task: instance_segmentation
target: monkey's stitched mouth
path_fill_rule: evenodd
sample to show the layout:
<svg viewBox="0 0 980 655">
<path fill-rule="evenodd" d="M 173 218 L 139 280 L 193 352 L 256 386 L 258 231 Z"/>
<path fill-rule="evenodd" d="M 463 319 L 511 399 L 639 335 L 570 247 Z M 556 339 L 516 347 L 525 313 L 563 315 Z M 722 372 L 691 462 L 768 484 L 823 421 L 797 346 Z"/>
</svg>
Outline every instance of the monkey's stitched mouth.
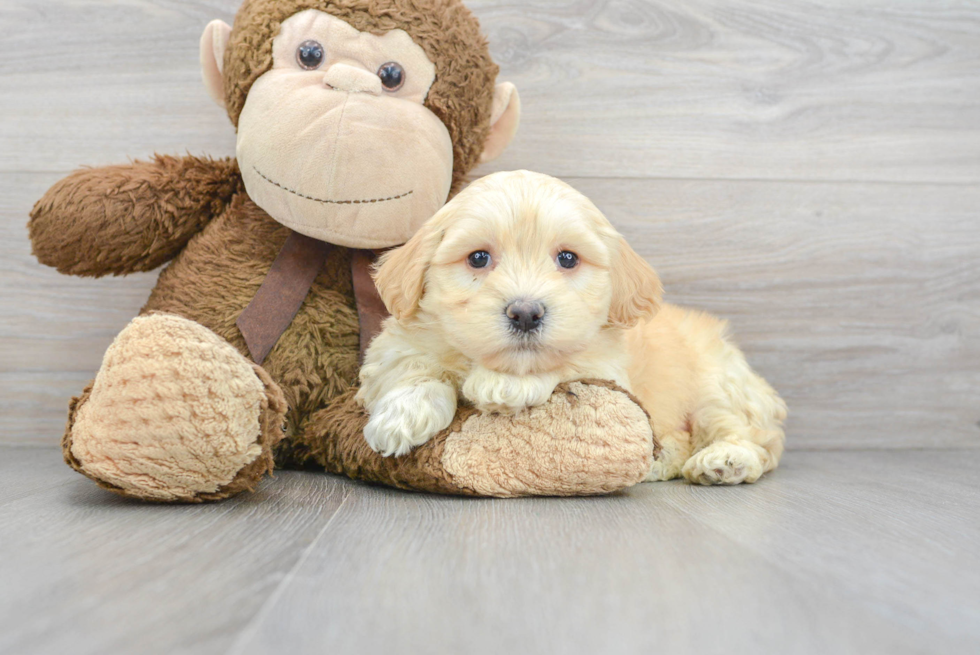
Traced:
<svg viewBox="0 0 980 655">
<path fill-rule="evenodd" d="M 312 201 L 324 204 L 335 204 L 339 205 L 360 204 L 370 204 L 391 201 L 407 197 L 413 194 L 411 190 L 405 193 L 385 198 L 381 198 L 357 200 L 340 200 L 322 199 L 313 197 L 288 188 L 266 176 L 253 165 L 253 171 L 270 184 L 299 197 Z"/>
</svg>

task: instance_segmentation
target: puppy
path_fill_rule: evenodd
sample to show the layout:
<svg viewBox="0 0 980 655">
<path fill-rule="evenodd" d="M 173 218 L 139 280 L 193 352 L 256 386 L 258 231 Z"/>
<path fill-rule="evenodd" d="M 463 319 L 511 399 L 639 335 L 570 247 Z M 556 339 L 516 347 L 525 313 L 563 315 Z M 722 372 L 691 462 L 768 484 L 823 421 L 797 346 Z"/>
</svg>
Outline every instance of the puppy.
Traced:
<svg viewBox="0 0 980 655">
<path fill-rule="evenodd" d="M 426 223 L 406 245 L 381 257 L 375 279 L 381 296 L 392 315 L 367 351 L 358 399 L 371 415 L 364 434 L 371 447 L 386 456 L 405 454 L 450 425 L 460 396 L 483 411 L 513 413 L 546 402 L 560 382 L 590 378 L 611 380 L 638 396 L 664 449 L 647 480 L 665 480 L 682 476 L 700 484 L 734 484 L 754 481 L 777 465 L 783 449 L 786 406 L 766 381 L 752 371 L 741 352 L 726 337 L 725 323 L 705 314 L 661 303 L 662 287 L 654 270 L 637 255 L 591 202 L 569 186 L 546 175 L 521 171 L 490 175 L 469 186 Z"/>
</svg>

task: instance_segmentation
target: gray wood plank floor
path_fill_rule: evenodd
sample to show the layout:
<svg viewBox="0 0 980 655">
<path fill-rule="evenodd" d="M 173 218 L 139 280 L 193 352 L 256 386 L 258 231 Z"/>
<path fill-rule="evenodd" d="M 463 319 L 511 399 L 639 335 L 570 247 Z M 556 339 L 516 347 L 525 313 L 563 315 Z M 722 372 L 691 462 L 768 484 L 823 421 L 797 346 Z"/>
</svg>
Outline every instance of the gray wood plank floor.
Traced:
<svg viewBox="0 0 980 655">
<path fill-rule="evenodd" d="M 974 653 L 980 650 L 980 460 L 979 451 L 806 452 L 789 454 L 782 468 L 755 486 L 704 489 L 677 482 L 642 485 L 622 495 L 590 499 L 469 500 L 402 493 L 315 473 L 280 473 L 255 493 L 215 506 L 154 506 L 125 501 L 99 489 L 63 466 L 56 449 L 0 447 L 0 652 L 13 654 L 86 653 L 500 653 Z"/>
</svg>

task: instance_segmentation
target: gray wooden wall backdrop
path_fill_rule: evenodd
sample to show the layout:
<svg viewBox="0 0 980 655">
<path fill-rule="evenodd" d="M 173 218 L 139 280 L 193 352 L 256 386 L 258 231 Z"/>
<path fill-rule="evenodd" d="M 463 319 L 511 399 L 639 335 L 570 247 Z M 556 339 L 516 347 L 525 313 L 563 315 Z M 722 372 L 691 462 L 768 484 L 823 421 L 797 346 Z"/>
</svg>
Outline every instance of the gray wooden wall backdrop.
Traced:
<svg viewBox="0 0 980 655">
<path fill-rule="evenodd" d="M 788 445 L 798 448 L 977 447 L 980 436 L 980 2 L 938 0 L 763 0 L 507 0 L 469 0 L 487 32 L 504 77 L 519 84 L 526 111 L 519 139 L 503 159 L 485 170 L 528 168 L 561 176 L 589 194 L 662 274 L 671 299 L 727 316 L 751 360 L 786 396 L 792 412 Z M 197 67 L 197 42 L 203 26 L 212 18 L 231 20 L 239 0 L 1 0 L 0 5 L 0 401 L 0 444 L 55 444 L 62 430 L 67 399 L 92 377 L 109 342 L 142 305 L 156 275 L 100 280 L 63 278 L 32 260 L 25 232 L 26 213 L 48 186 L 77 166 L 116 163 L 155 152 L 232 155 L 235 137 L 226 118 L 204 93 Z"/>
</svg>

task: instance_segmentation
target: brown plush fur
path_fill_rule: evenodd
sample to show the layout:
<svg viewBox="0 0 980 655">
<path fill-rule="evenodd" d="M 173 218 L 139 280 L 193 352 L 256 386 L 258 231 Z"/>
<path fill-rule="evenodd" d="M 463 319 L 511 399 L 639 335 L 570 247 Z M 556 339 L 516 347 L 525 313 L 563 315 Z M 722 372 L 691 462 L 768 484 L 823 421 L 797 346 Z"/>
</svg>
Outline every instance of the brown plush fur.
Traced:
<svg viewBox="0 0 980 655">
<path fill-rule="evenodd" d="M 459 411 L 452 426 L 423 447 L 402 458 L 385 458 L 370 449 L 362 434 L 367 418 L 363 410 L 354 400 L 353 390 L 338 398 L 333 407 L 322 410 L 312 416 L 306 431 L 295 440 L 305 444 L 311 458 L 330 472 L 405 489 L 424 490 L 437 493 L 464 495 L 477 495 L 473 489 L 455 484 L 445 472 L 442 461 L 447 434 L 459 430 L 464 421 L 477 412 L 466 407 Z"/>
<path fill-rule="evenodd" d="M 153 161 L 94 169 L 82 169 L 59 181 L 34 207 L 28 227 L 35 257 L 65 274 L 96 277 L 153 270 L 173 258 L 212 217 L 220 214 L 235 195 L 243 190 L 235 161 L 192 157 L 181 158 L 157 155 Z"/>
<path fill-rule="evenodd" d="M 277 35 L 282 22 L 299 11 L 317 9 L 342 19 L 360 31 L 378 34 L 394 29 L 403 29 L 422 47 L 436 67 L 436 80 L 430 89 L 425 105 L 447 126 L 454 145 L 454 168 L 452 194 L 460 189 L 467 173 L 478 163 L 489 131 L 495 81 L 499 70 L 490 56 L 486 40 L 480 31 L 479 24 L 466 7 L 456 0 L 245 0 L 237 15 L 225 55 L 223 73 L 228 114 L 235 126 L 252 84 L 272 67 L 272 39 Z"/>
<path fill-rule="evenodd" d="M 226 212 L 211 222 L 162 273 L 143 312 L 160 311 L 177 314 L 200 323 L 228 341 L 247 357 L 248 349 L 235 321 L 257 292 L 290 231 L 272 219 L 243 194 L 235 198 Z M 308 415 L 351 387 L 355 383 L 358 367 L 359 326 L 353 294 L 350 266 L 351 250 L 334 246 L 297 315 L 264 362 L 263 367 L 282 388 L 289 406 L 287 417 L 291 435 L 302 430 Z"/>
</svg>

